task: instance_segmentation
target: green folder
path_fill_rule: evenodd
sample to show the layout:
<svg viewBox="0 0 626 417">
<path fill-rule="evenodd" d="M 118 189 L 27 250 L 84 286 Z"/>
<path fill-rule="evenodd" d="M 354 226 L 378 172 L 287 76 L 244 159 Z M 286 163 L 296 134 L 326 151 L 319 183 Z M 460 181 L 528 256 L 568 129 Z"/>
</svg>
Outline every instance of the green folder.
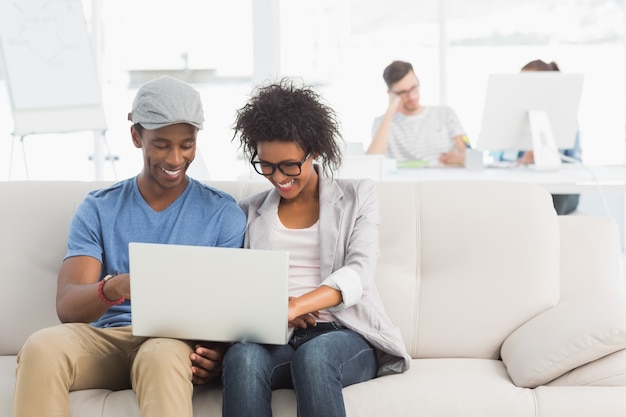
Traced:
<svg viewBox="0 0 626 417">
<path fill-rule="evenodd" d="M 410 168 L 408 169 L 417 168 L 421 168 L 425 167 L 429 164 L 429 160 L 413 160 L 411 161 L 407 161 L 397 162 L 397 168 Z"/>
</svg>

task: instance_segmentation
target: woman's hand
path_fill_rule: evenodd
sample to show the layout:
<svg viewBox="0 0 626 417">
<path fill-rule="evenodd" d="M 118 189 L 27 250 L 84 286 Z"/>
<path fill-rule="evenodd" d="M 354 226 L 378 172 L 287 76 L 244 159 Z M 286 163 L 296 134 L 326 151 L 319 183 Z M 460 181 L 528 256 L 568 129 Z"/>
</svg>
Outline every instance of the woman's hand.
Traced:
<svg viewBox="0 0 626 417">
<path fill-rule="evenodd" d="M 317 322 L 316 319 L 320 317 L 319 311 L 315 311 L 310 313 L 302 314 L 298 313 L 297 297 L 289 297 L 289 301 L 288 316 L 289 327 L 300 328 L 306 328 L 309 326 L 315 326 Z"/>
<path fill-rule="evenodd" d="M 518 164 L 520 165 L 524 165 L 533 164 L 534 162 L 534 152 L 532 151 L 527 151 L 522 154 L 522 155 L 518 160 Z"/>
</svg>

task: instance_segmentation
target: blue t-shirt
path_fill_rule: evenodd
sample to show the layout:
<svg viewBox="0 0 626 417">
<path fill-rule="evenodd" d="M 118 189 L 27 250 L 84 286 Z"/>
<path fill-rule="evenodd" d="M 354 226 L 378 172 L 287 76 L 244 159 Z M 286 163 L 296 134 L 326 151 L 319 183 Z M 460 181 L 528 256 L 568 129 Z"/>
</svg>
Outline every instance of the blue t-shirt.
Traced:
<svg viewBox="0 0 626 417">
<path fill-rule="evenodd" d="M 178 244 L 205 246 L 242 247 L 246 224 L 245 214 L 238 206 L 233 197 L 226 193 L 201 183 L 191 178 L 184 192 L 165 210 L 158 212 L 154 211 L 146 202 L 139 191 L 136 178 L 131 178 L 115 184 L 108 188 L 90 192 L 77 209 L 70 224 L 68 242 L 68 249 L 65 259 L 76 256 L 90 256 L 102 262 L 101 280 L 106 274 L 127 273 L 129 268 L 128 243 L 135 242 Z M 131 325 L 131 311 L 130 300 L 111 308 L 92 325 L 98 327 L 113 327 Z"/>
</svg>

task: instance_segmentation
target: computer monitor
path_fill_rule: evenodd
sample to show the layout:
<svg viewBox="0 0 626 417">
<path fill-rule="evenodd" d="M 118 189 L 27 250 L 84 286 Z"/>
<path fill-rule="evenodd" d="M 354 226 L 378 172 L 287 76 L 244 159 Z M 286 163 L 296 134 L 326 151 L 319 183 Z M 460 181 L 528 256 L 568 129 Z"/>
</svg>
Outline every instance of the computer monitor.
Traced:
<svg viewBox="0 0 626 417">
<path fill-rule="evenodd" d="M 537 71 L 512 74 L 493 74 L 489 76 L 486 93 L 481 127 L 476 147 L 480 150 L 496 151 L 519 150 L 533 150 L 535 155 L 535 169 L 558 169 L 561 163 L 558 149 L 573 149 L 578 129 L 578 113 L 583 81 L 583 74 L 569 74 L 553 71 Z"/>
</svg>

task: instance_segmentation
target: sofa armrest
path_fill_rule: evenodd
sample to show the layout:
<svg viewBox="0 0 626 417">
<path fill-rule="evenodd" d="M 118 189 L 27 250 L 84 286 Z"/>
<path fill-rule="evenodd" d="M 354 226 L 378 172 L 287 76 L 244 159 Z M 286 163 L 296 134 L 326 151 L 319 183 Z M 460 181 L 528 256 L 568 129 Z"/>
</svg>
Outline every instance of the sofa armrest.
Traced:
<svg viewBox="0 0 626 417">
<path fill-rule="evenodd" d="M 573 369 L 622 349 L 626 348 L 626 295 L 622 293 L 612 295 L 595 295 L 591 297 L 578 297 L 567 300 L 540 314 L 522 325 L 507 337 L 501 348 L 501 358 L 512 380 L 517 386 L 532 388 L 545 384 Z"/>
</svg>

